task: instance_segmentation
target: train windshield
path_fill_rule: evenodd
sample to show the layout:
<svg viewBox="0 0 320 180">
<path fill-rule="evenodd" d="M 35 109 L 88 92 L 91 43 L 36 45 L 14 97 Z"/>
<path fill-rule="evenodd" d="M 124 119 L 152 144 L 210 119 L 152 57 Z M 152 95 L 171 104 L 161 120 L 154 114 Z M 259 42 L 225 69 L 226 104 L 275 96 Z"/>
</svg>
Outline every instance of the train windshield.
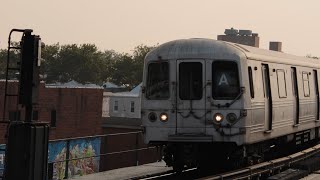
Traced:
<svg viewBox="0 0 320 180">
<path fill-rule="evenodd" d="M 235 99 L 240 92 L 240 90 L 237 63 L 229 61 L 214 61 L 212 65 L 212 93 L 213 99 L 221 99 L 219 100 L 228 99 Z"/>
<path fill-rule="evenodd" d="M 153 63 L 149 64 L 148 69 L 147 81 L 146 90 L 146 97 L 149 99 L 155 100 L 168 99 L 169 97 L 169 66 L 168 62 L 156 62 L 158 63 Z"/>
</svg>

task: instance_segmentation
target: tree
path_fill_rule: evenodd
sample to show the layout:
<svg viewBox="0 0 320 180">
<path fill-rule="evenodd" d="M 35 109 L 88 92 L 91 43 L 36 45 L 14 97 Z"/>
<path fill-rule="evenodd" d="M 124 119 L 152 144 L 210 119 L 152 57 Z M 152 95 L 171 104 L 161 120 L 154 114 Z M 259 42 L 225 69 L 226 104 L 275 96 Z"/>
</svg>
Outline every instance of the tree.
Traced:
<svg viewBox="0 0 320 180">
<path fill-rule="evenodd" d="M 0 52 L 0 79 L 4 79 L 5 78 L 6 68 L 7 54 L 7 50 L 5 50 L 1 49 Z"/>
<path fill-rule="evenodd" d="M 46 77 L 45 79 L 47 83 L 62 82 L 67 82 L 73 80 L 84 84 L 87 83 L 92 83 L 101 84 L 102 82 L 101 75 L 103 70 L 104 64 L 102 57 L 102 53 L 98 50 L 96 46 L 92 44 L 83 44 L 79 46 L 75 44 L 59 46 L 59 44 L 54 44 L 56 45 L 46 46 L 43 52 L 44 66 L 41 71 Z"/>
<path fill-rule="evenodd" d="M 132 54 L 124 53 L 118 53 L 113 50 L 107 50 L 103 52 L 99 51 L 97 47 L 93 44 L 83 44 L 79 45 L 73 44 L 65 45 L 54 44 L 50 45 L 46 45 L 42 50 L 42 58 L 43 60 L 41 64 L 40 73 L 46 83 L 54 83 L 59 82 L 64 83 L 73 80 L 84 84 L 87 83 L 93 83 L 101 85 L 104 82 L 110 81 L 120 85 L 124 85 L 131 88 L 139 84 L 142 80 L 144 59 L 146 55 L 155 46 L 138 45 L 140 46 L 135 47 Z M 0 50 L 0 77 L 4 79 L 6 64 L 7 50 Z M 15 50 L 11 52 L 12 62 L 14 65 L 20 57 L 20 52 Z"/>
<path fill-rule="evenodd" d="M 133 54 L 133 58 L 135 69 L 135 73 L 133 78 L 135 81 L 133 83 L 135 86 L 141 83 L 142 81 L 143 72 L 144 60 L 147 54 L 148 53 L 157 46 L 152 46 L 140 45 L 136 47 L 135 46 Z"/>
<path fill-rule="evenodd" d="M 8 52 L 7 49 L 0 49 L 0 79 L 5 79 L 6 77 L 7 59 Z M 21 55 L 20 50 L 11 50 L 10 53 L 10 65 L 8 65 L 12 68 L 19 68 L 19 63 L 21 60 L 20 53 Z M 9 71 L 8 74 L 8 79 L 17 79 L 19 71 Z M 14 42 L 13 41 L 13 46 L 18 46 L 18 43 Z"/>
<path fill-rule="evenodd" d="M 112 75 L 112 81 L 119 85 L 124 85 L 128 87 L 130 89 L 136 86 L 142 82 L 144 59 L 148 52 L 154 48 L 154 46 L 138 45 L 140 46 L 135 47 L 132 55 L 130 55 L 126 53 L 122 54 L 117 58 L 116 59 L 114 66 L 114 71 Z"/>
<path fill-rule="evenodd" d="M 135 67 L 134 68 L 132 57 L 128 54 L 121 54 L 116 60 L 115 58 L 115 62 L 113 66 L 112 81 L 118 85 L 123 85 L 128 87 L 131 88 L 134 82 L 132 81 L 133 79 Z"/>
<path fill-rule="evenodd" d="M 113 81 L 114 74 L 116 69 L 115 70 L 115 66 L 116 62 L 120 60 L 122 56 L 123 55 L 116 52 L 113 50 L 106 50 L 101 54 L 101 58 L 103 63 L 103 68 L 101 74 L 101 78 L 103 81 L 104 82 Z"/>
<path fill-rule="evenodd" d="M 43 60 L 40 67 L 40 74 L 42 74 L 46 83 L 53 83 L 58 81 L 59 73 L 60 73 L 59 69 L 61 66 L 61 62 L 59 59 L 60 44 L 54 44 L 52 45 L 46 45 L 42 50 L 42 58 Z"/>
</svg>

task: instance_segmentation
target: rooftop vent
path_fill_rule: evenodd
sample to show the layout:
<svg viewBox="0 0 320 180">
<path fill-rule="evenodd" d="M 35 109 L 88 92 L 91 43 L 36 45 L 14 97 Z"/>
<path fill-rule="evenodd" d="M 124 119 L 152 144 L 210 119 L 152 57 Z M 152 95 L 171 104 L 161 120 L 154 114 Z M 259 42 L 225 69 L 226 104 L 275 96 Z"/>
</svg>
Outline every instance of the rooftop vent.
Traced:
<svg viewBox="0 0 320 180">
<path fill-rule="evenodd" d="M 252 30 L 239 30 L 239 35 L 242 36 L 251 36 L 252 34 Z"/>
<path fill-rule="evenodd" d="M 269 50 L 278 51 L 278 52 L 282 52 L 282 42 L 270 42 L 269 45 Z"/>
<path fill-rule="evenodd" d="M 259 39 L 260 39 L 257 33 L 252 33 L 252 30 L 239 30 L 232 28 L 230 29 L 225 29 L 225 35 L 218 35 L 217 38 L 218 40 L 230 42 L 246 45 L 252 46 L 255 47 L 259 47 Z"/>
<path fill-rule="evenodd" d="M 236 35 L 243 36 L 253 36 L 252 30 L 239 30 L 232 28 L 230 29 L 225 29 L 225 35 L 233 35 L 238 36 Z"/>
<path fill-rule="evenodd" d="M 233 28 L 229 29 L 225 29 L 225 33 L 224 31 L 225 35 L 238 35 L 238 30 Z"/>
</svg>

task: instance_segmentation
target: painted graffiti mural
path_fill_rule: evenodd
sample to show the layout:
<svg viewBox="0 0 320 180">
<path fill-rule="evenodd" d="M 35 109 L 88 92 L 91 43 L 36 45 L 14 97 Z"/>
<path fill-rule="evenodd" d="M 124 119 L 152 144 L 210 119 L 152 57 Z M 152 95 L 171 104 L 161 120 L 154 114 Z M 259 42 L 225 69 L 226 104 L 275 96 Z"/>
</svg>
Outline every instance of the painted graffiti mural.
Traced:
<svg viewBox="0 0 320 180">
<path fill-rule="evenodd" d="M 68 178 L 75 176 L 81 176 L 86 174 L 90 174 L 95 172 L 99 172 L 99 159 L 101 138 L 88 138 L 86 139 L 78 139 L 69 141 L 69 159 L 76 159 L 74 160 L 70 160 L 68 164 Z M 65 179 L 66 165 L 65 161 L 68 149 L 67 148 L 67 141 L 59 141 L 55 142 L 49 142 L 49 156 L 48 162 L 52 164 L 52 179 L 56 180 Z M 50 167 L 49 170 L 50 172 Z"/>
<path fill-rule="evenodd" d="M 79 139 L 71 141 L 70 142 L 70 159 L 78 159 L 76 160 L 69 161 L 69 169 L 71 173 L 71 176 L 80 175 L 90 174 L 95 172 L 99 172 L 99 166 L 100 142 L 100 138 L 95 138 L 91 139 Z"/>
<path fill-rule="evenodd" d="M 52 171 L 52 179 L 56 180 L 61 179 L 63 179 L 65 176 L 65 172 L 66 162 L 65 164 L 66 156 L 66 150 L 67 152 L 66 145 L 66 141 L 59 141 L 57 142 L 53 142 L 49 143 L 48 152 L 48 163 L 54 163 L 51 165 L 53 165 L 52 169 L 49 169 L 49 171 Z"/>
<path fill-rule="evenodd" d="M 0 144 L 0 175 L 4 174 L 3 173 L 4 165 L 5 149 L 6 145 L 4 144 Z"/>
<path fill-rule="evenodd" d="M 86 138 L 84 139 L 78 139 L 66 141 L 65 140 L 59 141 L 50 142 L 48 148 L 48 161 L 49 165 L 48 171 L 49 179 L 56 180 L 61 180 L 65 178 L 66 172 L 66 161 L 68 150 L 69 150 L 69 155 L 69 159 L 76 159 L 74 160 L 70 160 L 68 164 L 68 169 L 67 173 L 69 178 L 75 176 L 80 176 L 97 172 L 99 172 L 100 150 L 101 138 Z M 3 172 L 5 152 L 5 145 L 0 144 L 0 176 Z M 69 149 L 67 148 L 68 142 L 69 144 Z"/>
</svg>

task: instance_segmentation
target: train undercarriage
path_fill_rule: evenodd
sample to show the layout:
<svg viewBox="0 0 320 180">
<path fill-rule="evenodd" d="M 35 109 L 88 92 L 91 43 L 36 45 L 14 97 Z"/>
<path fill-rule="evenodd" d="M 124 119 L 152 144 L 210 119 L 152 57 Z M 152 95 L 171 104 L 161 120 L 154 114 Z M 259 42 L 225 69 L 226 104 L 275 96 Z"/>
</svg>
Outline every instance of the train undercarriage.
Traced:
<svg viewBox="0 0 320 180">
<path fill-rule="evenodd" d="M 318 142 L 318 135 L 314 136 L 310 135 L 312 130 L 307 130 L 300 132 L 280 137 L 266 141 L 260 142 L 254 144 L 238 146 L 234 143 L 221 142 L 203 143 L 169 142 L 164 145 L 163 153 L 164 153 L 163 158 L 167 165 L 173 167 L 174 171 L 179 172 L 186 168 L 192 168 L 196 167 L 200 170 L 207 170 L 221 172 L 232 169 L 260 163 L 264 161 L 287 155 L 294 152 L 311 146 Z M 319 130 L 313 129 L 316 133 Z"/>
</svg>

